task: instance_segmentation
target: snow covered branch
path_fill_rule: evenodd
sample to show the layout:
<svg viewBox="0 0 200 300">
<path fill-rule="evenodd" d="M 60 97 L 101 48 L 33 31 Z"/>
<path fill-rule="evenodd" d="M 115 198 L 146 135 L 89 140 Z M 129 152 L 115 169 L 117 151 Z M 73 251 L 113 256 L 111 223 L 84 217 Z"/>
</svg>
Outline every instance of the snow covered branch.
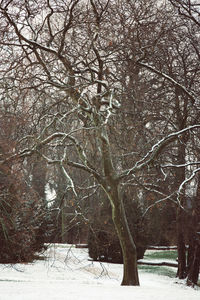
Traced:
<svg viewBox="0 0 200 300">
<path fill-rule="evenodd" d="M 200 125 L 198 124 L 196 125 L 190 126 L 179 131 L 172 133 L 167 136 L 163 138 L 155 144 L 153 146 L 151 149 L 141 160 L 137 161 L 135 165 L 130 169 L 123 172 L 122 173 L 119 177 L 122 179 L 124 177 L 135 173 L 135 172 L 140 170 L 144 168 L 150 164 L 153 163 L 157 156 L 160 154 L 164 147 L 165 147 L 174 141 L 181 135 L 191 130 L 193 130 L 199 128 L 200 128 Z"/>
<path fill-rule="evenodd" d="M 194 104 L 196 102 L 197 98 L 192 92 L 188 91 L 188 89 L 183 85 L 179 83 L 174 79 L 168 75 L 163 72 L 162 72 L 158 70 L 154 67 L 150 65 L 139 60 L 138 63 L 140 66 L 144 67 L 149 70 L 165 79 L 172 83 L 175 87 L 177 87 L 187 95 L 190 99 L 192 104 Z"/>
</svg>

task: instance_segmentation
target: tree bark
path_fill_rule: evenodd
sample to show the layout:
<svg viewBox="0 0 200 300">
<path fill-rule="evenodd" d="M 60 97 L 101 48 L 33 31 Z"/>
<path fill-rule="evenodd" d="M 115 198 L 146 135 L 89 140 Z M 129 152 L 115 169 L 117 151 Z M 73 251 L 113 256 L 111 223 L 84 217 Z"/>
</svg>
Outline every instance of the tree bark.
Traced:
<svg viewBox="0 0 200 300">
<path fill-rule="evenodd" d="M 186 250 L 184 238 L 183 227 L 183 212 L 181 208 L 179 206 L 177 213 L 177 240 L 178 258 L 178 265 L 177 276 L 179 279 L 183 279 L 186 278 Z"/>
<path fill-rule="evenodd" d="M 110 182 L 109 186 L 106 190 L 108 196 L 111 202 L 112 206 L 112 217 L 115 228 L 117 232 L 122 250 L 123 258 L 123 277 L 121 285 L 129 285 L 137 286 L 139 285 L 139 281 L 137 265 L 137 255 L 136 246 L 130 232 L 126 217 L 125 212 L 123 201 L 120 196 L 119 187 L 117 182 L 113 181 L 112 183 Z"/>
<path fill-rule="evenodd" d="M 200 174 L 198 174 L 197 194 L 196 195 L 195 200 L 193 204 L 193 208 L 190 216 L 190 220 L 189 225 L 190 223 L 189 232 L 189 239 L 188 260 L 188 270 L 187 285 L 192 286 L 196 285 L 198 281 L 200 266 L 200 239 L 199 235 L 200 229 L 200 221 L 199 223 L 200 217 L 200 206 L 199 202 L 200 192 Z"/>
<path fill-rule="evenodd" d="M 183 206 L 184 208 L 186 203 L 185 196 L 185 187 L 183 187 L 179 192 L 178 196 L 180 205 L 182 205 L 177 207 L 177 221 L 176 225 L 177 233 L 177 238 L 178 260 L 178 267 L 177 276 L 179 279 L 183 279 L 187 277 L 186 256 L 185 235 L 185 226 L 186 221 L 185 214 L 182 208 Z M 186 155 L 185 151 L 186 147 L 187 137 L 183 134 L 181 141 L 179 141 L 177 147 L 178 145 L 177 162 L 179 164 L 185 164 L 185 159 Z M 179 169 L 177 170 L 176 177 L 177 187 L 180 188 L 181 184 L 184 182 L 185 178 L 185 168 L 184 166 L 181 170 Z M 182 117 L 180 106 L 178 99 L 178 94 L 177 96 L 177 120 L 178 118 L 180 128 L 182 128 L 181 123 L 182 125 L 184 121 Z"/>
<path fill-rule="evenodd" d="M 193 285 L 197 284 L 198 280 L 200 265 L 200 245 L 197 244 L 195 247 L 193 259 L 190 267 L 188 273 L 187 281 L 187 285 L 191 286 L 195 286 Z"/>
<path fill-rule="evenodd" d="M 110 145 L 108 136 L 105 128 L 102 128 L 99 136 L 101 140 L 101 148 L 103 164 L 104 173 L 105 177 L 100 183 L 105 191 L 110 201 L 112 208 L 112 219 L 118 236 L 122 251 L 123 259 L 123 277 L 121 285 L 129 285 L 137 286 L 139 285 L 139 281 L 137 265 L 137 255 L 136 246 L 132 237 L 130 231 L 125 213 L 124 205 L 120 191 L 119 178 L 116 173 L 114 169 L 110 152 Z"/>
</svg>

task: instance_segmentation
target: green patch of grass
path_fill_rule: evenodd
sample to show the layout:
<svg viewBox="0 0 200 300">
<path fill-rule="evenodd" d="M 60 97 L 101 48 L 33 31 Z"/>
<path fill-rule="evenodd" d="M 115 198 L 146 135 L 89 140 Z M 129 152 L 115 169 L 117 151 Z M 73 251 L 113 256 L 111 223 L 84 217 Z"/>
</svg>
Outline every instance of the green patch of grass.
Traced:
<svg viewBox="0 0 200 300">
<path fill-rule="evenodd" d="M 177 250 L 166 250 L 160 251 L 162 250 L 158 250 L 154 252 L 150 252 L 146 251 L 144 258 L 147 259 L 163 259 L 161 260 L 169 259 L 176 260 L 177 256 Z"/>
<path fill-rule="evenodd" d="M 171 260 L 176 261 L 177 255 L 177 250 L 157 250 L 153 251 L 146 251 L 144 256 L 144 260 L 148 261 L 160 260 L 164 262 L 164 261 Z M 167 276 L 171 278 L 173 278 L 176 276 L 177 268 L 164 266 L 160 266 L 142 265 L 138 265 L 139 270 L 150 273 Z"/>
<path fill-rule="evenodd" d="M 150 273 L 166 276 L 171 277 L 169 278 L 174 278 L 176 275 L 176 270 L 177 272 L 176 268 L 172 268 L 164 266 L 150 266 L 144 265 L 140 265 L 139 264 L 138 269 L 145 272 Z"/>
</svg>

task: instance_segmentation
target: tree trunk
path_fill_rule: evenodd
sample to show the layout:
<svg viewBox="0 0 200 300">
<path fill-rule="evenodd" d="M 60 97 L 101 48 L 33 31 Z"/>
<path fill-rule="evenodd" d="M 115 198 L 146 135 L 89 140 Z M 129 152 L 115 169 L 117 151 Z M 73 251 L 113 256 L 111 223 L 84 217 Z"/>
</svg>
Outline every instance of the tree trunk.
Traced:
<svg viewBox="0 0 200 300">
<path fill-rule="evenodd" d="M 119 240 L 122 249 L 123 261 L 123 277 L 121 285 L 129 285 L 138 286 L 139 282 L 137 264 L 137 255 L 136 246 L 131 235 L 126 216 L 123 201 L 120 192 L 119 180 L 117 175 L 114 169 L 110 152 L 110 145 L 108 136 L 105 128 L 102 128 L 100 132 L 101 145 L 103 164 L 104 172 L 105 176 L 103 181 L 99 181 L 106 193 L 111 203 L 112 209 L 112 217 L 113 221 Z"/>
<path fill-rule="evenodd" d="M 176 230 L 177 228 L 177 237 L 178 259 L 178 267 L 177 276 L 179 279 L 183 279 L 187 277 L 186 256 L 185 235 L 185 227 L 186 223 L 185 214 L 182 208 L 180 207 L 185 207 L 186 202 L 185 199 L 185 188 L 184 186 L 181 190 L 180 194 L 178 195 L 180 204 L 181 206 L 178 206 L 177 211 Z M 185 164 L 185 159 L 186 155 L 185 151 L 186 147 L 186 140 L 187 140 L 185 136 L 182 136 L 182 141 L 178 143 L 177 164 Z M 185 167 L 182 168 L 177 170 L 176 175 L 176 182 L 178 189 L 184 181 L 185 179 Z M 179 123 L 180 125 L 183 121 L 181 115 L 181 111 L 179 106 L 178 111 L 179 111 L 178 116 Z M 182 128 L 181 125 L 180 128 Z"/>
<path fill-rule="evenodd" d="M 177 213 L 177 239 L 178 257 L 178 265 L 177 276 L 179 279 L 183 279 L 186 278 L 186 250 L 184 238 L 183 227 L 183 212 L 181 208 L 179 206 Z"/>
<path fill-rule="evenodd" d="M 123 277 L 121 285 L 130 285 L 137 286 L 139 285 L 139 281 L 137 265 L 137 255 L 136 246 L 131 235 L 127 221 L 125 213 L 123 201 L 120 196 L 118 183 L 114 181 L 114 182 L 110 183 L 109 188 L 106 192 L 111 202 L 112 208 L 112 217 L 115 228 L 117 232 L 120 243 L 122 249 L 123 259 Z"/>
<path fill-rule="evenodd" d="M 47 170 L 46 169 L 46 163 L 41 159 L 42 158 L 38 156 L 37 155 L 36 160 L 33 164 L 32 173 L 32 185 L 34 189 L 38 194 L 40 198 L 45 200 L 46 196 L 45 193 L 46 175 Z"/>
<path fill-rule="evenodd" d="M 189 240 L 188 261 L 188 270 L 187 285 L 192 286 L 196 285 L 198 281 L 200 265 L 200 239 L 199 235 L 200 229 L 200 206 L 199 202 L 200 194 L 200 174 L 198 174 L 198 177 L 197 192 L 190 217 L 189 228 Z"/>
<path fill-rule="evenodd" d="M 189 269 L 187 281 L 187 285 L 191 286 L 195 286 L 193 285 L 197 284 L 198 280 L 200 265 L 200 245 L 197 244 L 195 247 L 194 253 L 193 260 Z"/>
</svg>

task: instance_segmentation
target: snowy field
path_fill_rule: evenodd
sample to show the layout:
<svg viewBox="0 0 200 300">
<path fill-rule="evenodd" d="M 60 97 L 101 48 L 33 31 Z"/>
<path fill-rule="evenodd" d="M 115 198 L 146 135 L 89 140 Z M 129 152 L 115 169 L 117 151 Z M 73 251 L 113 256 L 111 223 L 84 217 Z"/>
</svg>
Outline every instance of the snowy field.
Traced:
<svg viewBox="0 0 200 300">
<path fill-rule="evenodd" d="M 88 256 L 87 249 L 78 249 L 64 245 L 57 245 L 49 248 L 45 254 L 47 260 L 39 260 L 29 264 L 5 265 L 0 265 L 0 300 L 80 300 L 112 300 L 110 299 L 119 300 L 168 300 L 193 300 L 200 299 L 200 290 L 195 290 L 186 286 L 181 282 L 177 281 L 177 279 L 153 274 L 145 273 L 145 271 L 140 271 L 140 287 L 121 287 L 120 285 L 122 274 L 122 265 L 104 263 L 92 262 L 88 260 Z"/>
</svg>

